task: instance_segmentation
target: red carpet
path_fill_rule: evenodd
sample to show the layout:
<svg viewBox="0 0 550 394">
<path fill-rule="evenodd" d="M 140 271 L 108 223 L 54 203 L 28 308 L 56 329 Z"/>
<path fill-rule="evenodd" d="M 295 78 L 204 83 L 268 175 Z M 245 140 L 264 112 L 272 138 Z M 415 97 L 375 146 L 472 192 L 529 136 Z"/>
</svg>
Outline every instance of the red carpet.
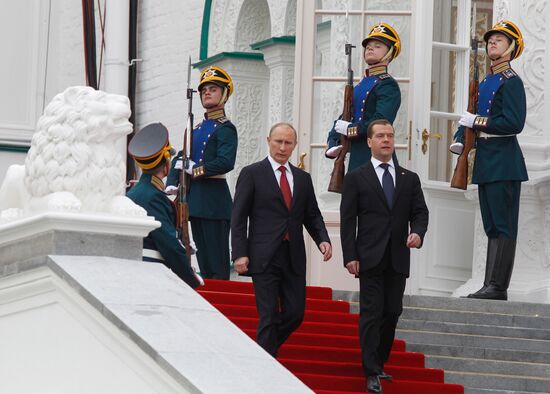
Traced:
<svg viewBox="0 0 550 394">
<path fill-rule="evenodd" d="M 279 351 L 278 360 L 316 393 L 329 394 L 364 393 L 366 385 L 361 366 L 361 356 L 358 334 L 358 315 L 349 314 L 349 303 L 332 300 L 332 289 L 323 287 L 308 287 L 305 318 L 301 326 L 287 341 Z M 424 368 L 424 354 L 406 351 L 405 341 L 395 339 L 385 371 L 394 377 L 393 381 L 382 381 L 384 393 L 415 394 L 464 394 L 464 389 L 461 385 L 445 384 L 443 370 Z M 206 280 L 206 285 L 198 292 L 237 326 L 254 340 L 258 320 L 252 283 L 215 280 Z"/>
</svg>

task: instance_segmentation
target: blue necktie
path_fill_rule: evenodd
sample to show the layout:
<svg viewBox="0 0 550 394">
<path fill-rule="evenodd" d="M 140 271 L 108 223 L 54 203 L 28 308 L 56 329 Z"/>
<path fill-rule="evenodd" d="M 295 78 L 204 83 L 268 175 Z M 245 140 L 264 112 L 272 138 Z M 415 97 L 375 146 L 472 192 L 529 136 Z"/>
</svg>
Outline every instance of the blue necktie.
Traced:
<svg viewBox="0 0 550 394">
<path fill-rule="evenodd" d="M 394 185 L 393 178 L 389 170 L 389 163 L 381 163 L 379 166 L 385 170 L 382 177 L 382 187 L 388 203 L 388 207 L 392 208 L 393 203 L 394 189 Z"/>
</svg>

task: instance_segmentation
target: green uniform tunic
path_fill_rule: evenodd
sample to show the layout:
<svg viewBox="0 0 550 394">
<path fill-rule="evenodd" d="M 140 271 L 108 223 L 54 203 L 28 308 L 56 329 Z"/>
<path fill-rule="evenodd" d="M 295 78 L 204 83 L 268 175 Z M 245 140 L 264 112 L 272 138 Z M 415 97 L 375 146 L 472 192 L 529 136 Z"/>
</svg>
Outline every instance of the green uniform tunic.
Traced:
<svg viewBox="0 0 550 394">
<path fill-rule="evenodd" d="M 128 192 L 127 196 L 138 205 L 144 208 L 149 216 L 151 216 L 161 223 L 161 227 L 154 230 L 145 237 L 143 243 L 143 248 L 159 252 L 162 258 L 144 257 L 142 260 L 155 263 L 163 263 L 175 273 L 190 286 L 193 288 L 199 287 L 199 282 L 193 271 L 183 246 L 177 237 L 175 208 L 164 192 L 164 183 L 158 178 L 148 174 L 143 174 L 137 184 Z"/>
</svg>

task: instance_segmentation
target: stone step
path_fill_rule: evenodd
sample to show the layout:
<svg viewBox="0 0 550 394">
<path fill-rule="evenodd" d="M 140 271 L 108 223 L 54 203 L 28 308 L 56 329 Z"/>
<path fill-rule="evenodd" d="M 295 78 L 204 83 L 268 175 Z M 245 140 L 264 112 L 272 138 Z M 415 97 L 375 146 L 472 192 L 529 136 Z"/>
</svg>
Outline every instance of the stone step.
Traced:
<svg viewBox="0 0 550 394">
<path fill-rule="evenodd" d="M 505 374 L 495 374 L 449 371 L 445 371 L 445 383 L 451 383 L 460 384 L 468 388 L 469 392 L 474 393 L 476 389 L 490 389 L 505 390 L 513 392 L 548 393 L 550 392 L 550 378 L 535 378 Z"/>
<path fill-rule="evenodd" d="M 550 330 L 546 329 L 534 328 L 497 326 L 477 324 L 469 324 L 441 321 L 433 321 L 413 320 L 401 318 L 399 321 L 399 328 L 403 329 L 421 331 L 426 331 L 444 333 L 466 334 L 484 336 L 496 336 L 510 338 L 527 338 L 535 340 L 539 340 L 548 341 L 548 348 L 550 352 Z"/>
<path fill-rule="evenodd" d="M 475 324 L 491 326 L 516 327 L 521 327 L 545 329 L 550 328 L 550 317 L 535 316 L 515 315 L 498 313 L 494 313 L 467 311 L 462 311 L 428 308 L 404 307 L 401 319 L 448 322 L 453 323 Z"/>
<path fill-rule="evenodd" d="M 426 355 L 426 366 L 430 368 L 438 368 L 447 371 L 455 371 L 493 374 L 514 375 L 526 377 L 541 378 L 550 378 L 550 364 L 546 363 L 534 363 L 493 360 L 442 356 Z"/>
<path fill-rule="evenodd" d="M 491 389 L 471 388 L 466 388 L 465 386 L 464 394 L 541 394 L 539 393 L 523 391 L 515 391 L 495 389 Z"/>
<path fill-rule="evenodd" d="M 498 349 L 519 350 L 535 352 L 550 352 L 550 341 L 543 340 L 516 338 L 509 338 L 498 336 L 463 334 L 447 333 L 435 331 L 420 331 L 397 328 L 396 333 L 397 337 L 404 340 L 408 343 L 425 344 L 432 344 L 454 346 L 461 346 L 478 347 L 488 349 Z"/>
<path fill-rule="evenodd" d="M 447 297 L 424 296 L 410 295 L 405 295 L 403 300 L 404 306 L 411 307 L 448 310 L 506 314 L 515 315 L 550 317 L 550 304 L 538 304 L 532 303 L 474 299 Z"/>
<path fill-rule="evenodd" d="M 426 356 L 434 355 L 465 358 L 471 358 L 502 361 L 511 361 L 537 363 L 548 363 L 550 359 L 550 353 L 497 349 L 486 349 L 478 347 L 422 344 L 407 342 L 406 347 L 407 351 L 420 352 L 426 354 Z"/>
</svg>

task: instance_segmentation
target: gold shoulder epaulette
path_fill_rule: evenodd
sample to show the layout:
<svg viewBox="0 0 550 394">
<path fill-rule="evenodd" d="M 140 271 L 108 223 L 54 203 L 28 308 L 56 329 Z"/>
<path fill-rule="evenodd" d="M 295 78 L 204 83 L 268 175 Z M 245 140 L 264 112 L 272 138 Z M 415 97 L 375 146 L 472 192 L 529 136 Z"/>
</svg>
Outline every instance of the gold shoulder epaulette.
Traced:
<svg viewBox="0 0 550 394">
<path fill-rule="evenodd" d="M 513 69 L 509 68 L 502 72 L 502 75 L 507 79 L 513 78 L 513 77 L 517 76 L 516 72 Z"/>
</svg>

